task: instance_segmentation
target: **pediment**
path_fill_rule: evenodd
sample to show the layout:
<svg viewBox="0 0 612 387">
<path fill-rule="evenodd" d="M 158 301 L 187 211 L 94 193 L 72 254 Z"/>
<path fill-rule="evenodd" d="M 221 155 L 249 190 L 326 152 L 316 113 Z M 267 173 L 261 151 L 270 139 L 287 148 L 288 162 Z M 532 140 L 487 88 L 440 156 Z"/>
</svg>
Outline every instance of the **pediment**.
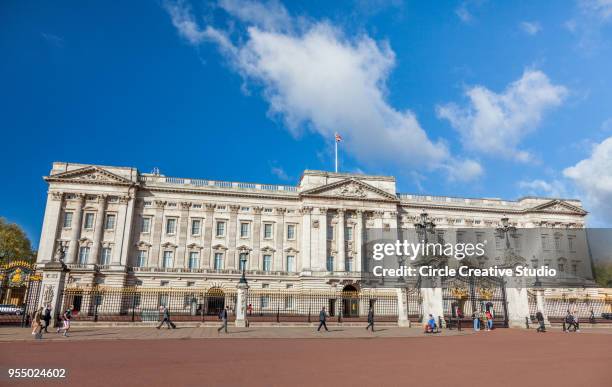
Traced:
<svg viewBox="0 0 612 387">
<path fill-rule="evenodd" d="M 90 166 L 45 177 L 45 180 L 49 182 L 76 182 L 89 184 L 122 185 L 132 185 L 135 183 L 130 180 L 99 167 L 95 166 Z"/>
<path fill-rule="evenodd" d="M 562 200 L 556 199 L 532 208 L 527 212 L 537 212 L 558 213 L 580 215 L 585 215 L 588 213 L 581 208 L 570 204 Z"/>
<path fill-rule="evenodd" d="M 330 184 L 314 188 L 301 192 L 301 196 L 348 199 L 361 200 L 388 201 L 398 201 L 397 197 L 371 185 L 353 178 L 350 178 Z"/>
</svg>

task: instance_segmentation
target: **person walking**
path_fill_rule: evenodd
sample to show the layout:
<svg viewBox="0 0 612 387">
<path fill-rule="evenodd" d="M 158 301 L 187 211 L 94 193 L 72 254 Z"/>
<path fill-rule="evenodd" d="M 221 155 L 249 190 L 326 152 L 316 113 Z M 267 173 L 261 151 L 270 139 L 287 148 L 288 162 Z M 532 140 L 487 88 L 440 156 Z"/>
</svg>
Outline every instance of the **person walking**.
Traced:
<svg viewBox="0 0 612 387">
<path fill-rule="evenodd" d="M 172 322 L 170 318 L 169 309 L 165 306 L 160 306 L 160 311 L 162 314 L 162 319 L 160 323 L 157 327 L 159 330 L 164 323 L 167 325 L 167 329 L 176 329 L 176 325 Z"/>
<path fill-rule="evenodd" d="M 48 330 L 48 326 L 50 325 L 51 315 L 52 310 L 50 304 L 47 304 L 43 312 L 43 320 L 45 323 L 44 327 L 43 328 L 45 333 L 49 333 Z"/>
<path fill-rule="evenodd" d="M 222 330 L 224 330 L 227 335 L 228 331 L 228 308 L 227 306 L 224 310 L 223 308 L 219 314 L 219 317 L 222 321 L 222 325 L 216 330 L 219 332 Z"/>
<path fill-rule="evenodd" d="M 318 327 L 317 331 L 320 331 L 321 327 L 324 327 L 326 331 L 329 331 L 326 324 L 327 313 L 324 306 L 322 308 L 319 315 L 319 319 L 320 323 Z"/>
<path fill-rule="evenodd" d="M 42 339 L 42 321 L 43 309 L 44 308 L 40 307 L 35 311 L 32 321 L 32 335 L 34 335 L 34 338 L 38 340 Z"/>
<path fill-rule="evenodd" d="M 66 310 L 62 316 L 61 318 L 62 320 L 62 325 L 57 329 L 56 333 L 58 334 L 63 330 L 64 330 L 63 335 L 64 337 L 68 337 L 68 332 L 70 328 L 70 321 L 72 317 L 73 305 L 70 305 Z"/>
<path fill-rule="evenodd" d="M 491 312 L 489 311 L 491 310 L 487 310 L 486 312 L 487 326 L 487 331 L 489 331 L 493 329 L 493 317 Z"/>
<path fill-rule="evenodd" d="M 368 324 L 366 328 L 367 331 L 371 326 L 371 332 L 374 332 L 374 312 L 373 307 L 370 307 L 367 318 L 368 320 Z"/>
<path fill-rule="evenodd" d="M 538 332 L 546 332 L 545 327 L 544 321 L 544 317 L 541 311 L 538 311 L 536 314 L 536 319 L 538 322 L 538 328 L 535 330 Z"/>
<path fill-rule="evenodd" d="M 480 329 L 480 321 L 479 314 L 478 312 L 474 312 L 472 313 L 473 325 L 473 330 L 475 331 L 479 331 Z"/>
</svg>

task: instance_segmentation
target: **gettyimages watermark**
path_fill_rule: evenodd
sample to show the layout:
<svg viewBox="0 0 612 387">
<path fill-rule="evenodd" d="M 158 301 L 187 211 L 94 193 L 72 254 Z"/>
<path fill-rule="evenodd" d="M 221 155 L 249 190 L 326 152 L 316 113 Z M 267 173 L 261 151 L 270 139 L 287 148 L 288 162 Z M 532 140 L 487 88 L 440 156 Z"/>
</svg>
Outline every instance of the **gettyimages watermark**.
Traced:
<svg viewBox="0 0 612 387">
<path fill-rule="evenodd" d="M 439 287 L 440 283 L 456 277 L 473 278 L 481 277 L 504 282 L 506 287 L 587 287 L 596 286 L 594 272 L 599 265 L 612 265 L 612 229 L 560 228 L 452 228 L 432 230 L 379 228 L 366 230 L 362 246 L 363 256 L 360 269 L 363 281 L 372 287 L 403 287 L 417 283 L 422 287 Z"/>
</svg>

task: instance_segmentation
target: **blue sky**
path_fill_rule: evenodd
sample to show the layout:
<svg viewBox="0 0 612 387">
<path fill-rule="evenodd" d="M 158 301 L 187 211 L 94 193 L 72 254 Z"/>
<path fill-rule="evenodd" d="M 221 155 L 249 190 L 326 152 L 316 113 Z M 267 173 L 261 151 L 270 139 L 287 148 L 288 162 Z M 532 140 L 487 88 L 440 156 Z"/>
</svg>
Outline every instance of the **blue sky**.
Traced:
<svg viewBox="0 0 612 387">
<path fill-rule="evenodd" d="M 254 2 L 239 0 L 214 1 L 57 2 L 5 1 L 0 5 L 0 122 L 3 146 L 0 198 L 0 215 L 22 225 L 37 245 L 47 195 L 43 179 L 54 161 L 133 166 L 146 173 L 156 166 L 166 175 L 295 185 L 303 169 L 333 170 L 333 131 L 339 131 L 345 140 L 341 145 L 341 171 L 396 175 L 399 191 L 458 196 L 516 198 L 527 195 L 581 198 L 592 214 L 591 225 L 611 224 L 612 214 L 612 7 L 610 0 L 497 2 L 489 1 L 455 1 L 439 2 L 363 1 Z"/>
</svg>

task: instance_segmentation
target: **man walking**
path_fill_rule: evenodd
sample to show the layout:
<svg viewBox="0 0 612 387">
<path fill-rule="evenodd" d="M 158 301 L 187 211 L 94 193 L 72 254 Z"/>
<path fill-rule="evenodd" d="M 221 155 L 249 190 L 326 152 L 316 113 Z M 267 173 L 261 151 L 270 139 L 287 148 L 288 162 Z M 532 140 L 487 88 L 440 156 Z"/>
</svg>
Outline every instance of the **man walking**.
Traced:
<svg viewBox="0 0 612 387">
<path fill-rule="evenodd" d="M 219 317 L 222 321 L 222 325 L 219 327 L 217 331 L 219 332 L 222 330 L 224 330 L 227 335 L 228 331 L 228 307 L 227 307 L 221 311 L 219 315 Z"/>
<path fill-rule="evenodd" d="M 48 326 L 50 325 L 51 315 L 51 307 L 48 303 L 44 309 L 43 320 L 45 323 L 44 327 L 43 328 L 45 333 L 49 333 L 48 330 Z"/>
<path fill-rule="evenodd" d="M 538 332 L 546 332 L 545 328 L 544 319 L 543 315 L 541 311 L 538 311 L 536 314 L 536 320 L 537 320 L 539 325 L 537 329 L 535 330 Z"/>
<path fill-rule="evenodd" d="M 163 315 L 162 319 L 160 323 L 157 327 L 157 329 L 160 329 L 163 324 L 166 323 L 167 327 L 167 329 L 174 329 L 176 328 L 175 324 L 171 321 L 169 313 L 167 306 L 161 306 L 159 311 L 163 313 Z"/>
<path fill-rule="evenodd" d="M 326 331 L 329 331 L 326 325 L 326 322 L 327 314 L 325 310 L 325 307 L 322 307 L 322 308 L 319 315 L 319 319 L 320 323 L 318 327 L 317 331 L 320 331 L 321 327 L 324 327 Z"/>
<path fill-rule="evenodd" d="M 371 331 L 374 332 L 374 312 L 373 307 L 370 307 L 368 315 L 368 324 L 366 328 L 367 331 L 371 326 Z"/>
</svg>

